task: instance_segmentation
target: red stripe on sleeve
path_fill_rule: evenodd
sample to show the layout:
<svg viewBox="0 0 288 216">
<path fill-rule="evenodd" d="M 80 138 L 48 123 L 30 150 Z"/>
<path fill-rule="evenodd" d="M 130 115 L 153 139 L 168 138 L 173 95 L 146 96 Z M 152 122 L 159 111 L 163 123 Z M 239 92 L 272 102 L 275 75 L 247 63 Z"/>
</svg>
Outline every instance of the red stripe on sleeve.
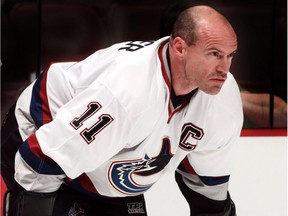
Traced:
<svg viewBox="0 0 288 216">
<path fill-rule="evenodd" d="M 192 166 L 191 166 L 187 157 L 185 157 L 181 163 L 182 166 L 186 171 L 187 172 L 191 174 L 197 175 L 196 171 L 194 170 Z"/>
<path fill-rule="evenodd" d="M 48 70 L 44 72 L 41 82 L 40 91 L 40 98 L 42 102 L 42 108 L 43 114 L 42 118 L 43 120 L 43 124 L 50 123 L 48 122 L 52 121 L 52 116 L 49 107 L 47 92 L 47 78 Z"/>
<path fill-rule="evenodd" d="M 35 155 L 39 158 L 48 161 L 46 160 L 51 160 L 51 158 L 50 158 L 43 153 L 37 139 L 35 134 L 33 134 L 28 138 L 28 142 L 30 150 L 32 151 L 34 155 Z"/>
</svg>

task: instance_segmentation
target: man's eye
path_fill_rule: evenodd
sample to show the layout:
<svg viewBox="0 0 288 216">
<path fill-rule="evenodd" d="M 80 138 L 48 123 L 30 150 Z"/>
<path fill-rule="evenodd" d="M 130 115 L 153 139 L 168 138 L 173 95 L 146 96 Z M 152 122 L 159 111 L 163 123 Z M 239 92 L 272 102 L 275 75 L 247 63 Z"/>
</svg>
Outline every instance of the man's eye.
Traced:
<svg viewBox="0 0 288 216">
<path fill-rule="evenodd" d="M 229 58 L 233 58 L 235 53 L 232 53 L 228 55 Z"/>
<path fill-rule="evenodd" d="M 213 52 L 212 52 L 209 54 L 218 58 L 221 58 L 222 56 L 219 52 L 215 51 Z"/>
</svg>

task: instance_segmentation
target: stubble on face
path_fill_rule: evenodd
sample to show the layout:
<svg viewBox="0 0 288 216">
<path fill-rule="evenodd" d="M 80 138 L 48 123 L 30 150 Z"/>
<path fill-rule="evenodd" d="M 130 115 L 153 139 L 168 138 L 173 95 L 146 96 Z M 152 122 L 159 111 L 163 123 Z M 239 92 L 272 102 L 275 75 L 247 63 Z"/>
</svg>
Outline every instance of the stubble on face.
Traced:
<svg viewBox="0 0 288 216">
<path fill-rule="evenodd" d="M 207 22 L 207 20 L 203 20 L 202 24 L 198 29 L 198 40 L 195 44 L 191 51 L 196 53 L 190 55 L 190 60 L 192 63 L 190 64 L 190 77 L 192 82 L 193 80 L 194 85 L 198 85 L 199 89 L 203 91 L 208 94 L 215 95 L 219 93 L 227 78 L 227 75 L 230 69 L 232 58 L 237 48 L 237 38 L 235 33 L 231 26 L 226 23 L 223 23 L 221 19 L 217 25 L 212 25 L 211 22 Z M 188 77 L 189 73 L 186 71 L 187 77 Z M 196 77 L 192 78 L 192 73 Z M 189 69 L 187 66 L 187 70 Z"/>
</svg>

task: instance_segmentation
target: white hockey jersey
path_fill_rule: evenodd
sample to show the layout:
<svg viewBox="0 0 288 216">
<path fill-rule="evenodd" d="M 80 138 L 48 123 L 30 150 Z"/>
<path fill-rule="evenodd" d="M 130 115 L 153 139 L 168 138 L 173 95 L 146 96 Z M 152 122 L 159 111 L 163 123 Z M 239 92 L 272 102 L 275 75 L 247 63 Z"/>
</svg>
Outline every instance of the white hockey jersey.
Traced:
<svg viewBox="0 0 288 216">
<path fill-rule="evenodd" d="M 83 193 L 113 197 L 133 196 L 144 193 L 158 180 L 165 171 L 174 171 L 180 162 L 184 159 L 190 164 L 199 175 L 210 176 L 230 175 L 233 146 L 239 136 L 243 120 L 240 96 L 237 84 L 230 73 L 220 93 L 215 96 L 208 95 L 198 90 L 189 101 L 174 109 L 170 99 L 171 84 L 166 52 L 168 46 L 166 37 L 156 41 L 135 41 L 120 43 L 96 52 L 81 62 L 56 63 L 51 65 L 39 78 L 23 91 L 17 102 L 15 112 L 23 143 L 16 155 L 15 164 L 15 180 L 27 190 L 39 192 L 51 192 L 57 190 L 63 182 Z"/>
</svg>

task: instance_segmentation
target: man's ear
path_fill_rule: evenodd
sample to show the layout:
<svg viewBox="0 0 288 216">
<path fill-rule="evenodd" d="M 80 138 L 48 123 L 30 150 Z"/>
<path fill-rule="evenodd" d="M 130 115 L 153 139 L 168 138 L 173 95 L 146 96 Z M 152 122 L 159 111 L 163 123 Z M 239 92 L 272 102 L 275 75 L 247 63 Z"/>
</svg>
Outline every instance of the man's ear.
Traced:
<svg viewBox="0 0 288 216">
<path fill-rule="evenodd" d="M 185 47 L 187 46 L 185 41 L 180 37 L 175 37 L 172 42 L 173 46 L 173 50 L 176 55 L 183 55 Z"/>
</svg>

